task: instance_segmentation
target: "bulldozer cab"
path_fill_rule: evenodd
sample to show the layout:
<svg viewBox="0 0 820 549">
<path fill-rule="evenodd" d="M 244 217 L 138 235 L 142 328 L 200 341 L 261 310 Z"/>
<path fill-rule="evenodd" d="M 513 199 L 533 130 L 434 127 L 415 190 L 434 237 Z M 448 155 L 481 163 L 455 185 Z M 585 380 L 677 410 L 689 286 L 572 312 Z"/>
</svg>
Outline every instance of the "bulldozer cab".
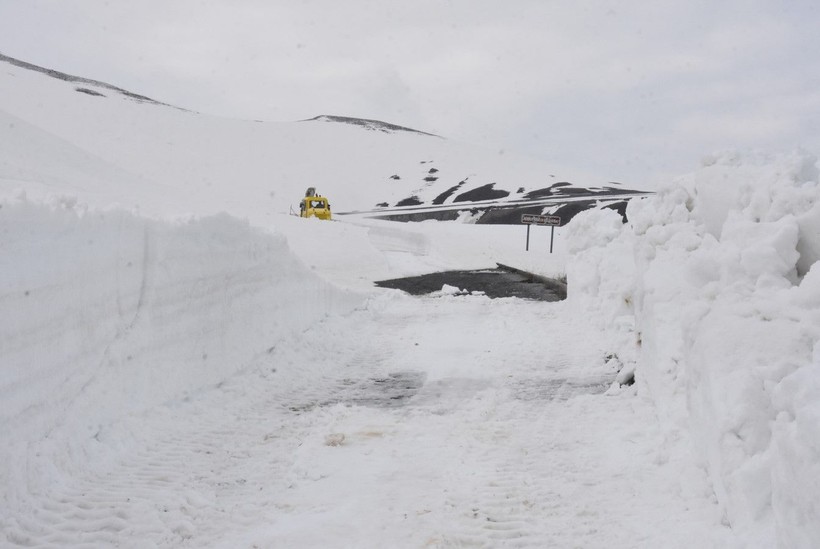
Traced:
<svg viewBox="0 0 820 549">
<path fill-rule="evenodd" d="M 331 214 L 330 205 L 326 197 L 315 195 L 304 196 L 300 204 L 300 216 L 305 218 L 312 217 L 316 217 L 320 219 L 327 220 L 331 220 Z"/>
</svg>

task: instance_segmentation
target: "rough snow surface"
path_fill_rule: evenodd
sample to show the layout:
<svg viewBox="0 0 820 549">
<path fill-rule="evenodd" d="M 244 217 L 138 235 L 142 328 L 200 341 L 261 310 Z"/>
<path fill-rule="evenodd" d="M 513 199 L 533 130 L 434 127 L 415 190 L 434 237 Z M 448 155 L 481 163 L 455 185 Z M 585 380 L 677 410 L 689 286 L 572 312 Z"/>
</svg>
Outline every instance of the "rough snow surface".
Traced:
<svg viewBox="0 0 820 549">
<path fill-rule="evenodd" d="M 820 384 L 820 275 L 818 264 L 820 193 L 816 157 L 801 152 L 777 156 L 731 153 L 709 157 L 700 171 L 680 179 L 654 197 L 629 205 L 630 224 L 617 230 L 611 214 L 600 212 L 579 215 L 570 231 L 569 250 L 579 252 L 568 271 L 570 298 L 579 306 L 598 311 L 600 322 L 635 326 L 624 333 L 624 341 L 634 339 L 640 393 L 655 401 L 665 434 L 664 446 L 671 457 L 678 449 L 694 447 L 708 474 L 726 521 L 748 547 L 820 547 L 820 460 Z"/>
<path fill-rule="evenodd" d="M 722 546 L 727 538 L 703 473 L 685 463 L 658 463 L 655 450 L 660 434 L 650 402 L 629 390 L 603 395 L 618 371 L 606 359 L 606 338 L 593 337 L 594 345 L 576 344 L 595 333 L 582 316 L 561 304 L 443 294 L 416 299 L 394 291 L 380 290 L 351 313 L 351 295 L 328 288 L 289 253 L 282 239 L 263 235 L 227 217 L 171 225 L 143 220 L 120 212 L 76 212 L 61 205 L 46 208 L 23 201 L 0 208 L 8 244 L 4 251 L 27 276 L 4 281 L 6 299 L 29 321 L 4 326 L 5 394 L 21 400 L 3 398 L 3 430 L 14 442 L 2 450 L 6 468 L 2 530 L 9 545 L 54 547 L 101 546 L 217 547 L 544 546 L 630 547 L 637 546 Z M 58 235 L 46 262 L 34 245 L 47 235 Z M 312 318 L 312 328 L 299 331 Z"/>
<path fill-rule="evenodd" d="M 662 435 L 651 401 L 628 389 L 610 388 L 620 367 L 605 336 L 567 305 L 441 293 L 420 299 L 372 287 L 365 298 L 350 271 L 338 281 L 359 291 L 335 289 L 318 275 L 333 277 L 334 267 L 313 259 L 344 256 L 343 245 L 364 274 L 385 254 L 406 255 L 393 273 L 431 260 L 433 234 L 453 236 L 451 224 L 427 223 L 406 235 L 379 227 L 300 221 L 299 232 L 313 233 L 311 252 L 297 259 L 285 240 L 224 216 L 169 223 L 144 219 L 118 210 L 86 210 L 69 201 L 43 205 L 20 199 L 2 203 L 0 222 L 3 233 L 3 401 L 3 495 L 0 527 L 8 546 L 307 547 L 573 545 L 592 547 L 688 546 L 693 538 L 702 546 L 722 547 L 732 536 L 723 526 L 704 473 L 686 461 L 659 462 L 656 449 Z M 489 243 L 465 239 L 449 246 L 479 258 Z"/>
<path fill-rule="evenodd" d="M 214 119 L 150 104 L 75 92 L 71 84 L 12 67 L 0 74 L 5 94 L 0 129 L 0 545 L 12 547 L 761 547 L 820 547 L 820 191 L 816 158 L 804 152 L 775 156 L 730 153 L 708 157 L 699 171 L 671 183 L 656 196 L 631 203 L 628 226 L 611 210 L 589 211 L 556 232 L 556 254 L 547 254 L 549 232 L 534 227 L 529 252 L 524 252 L 524 228 L 437 222 L 398 224 L 368 220 L 330 223 L 282 215 L 308 185 L 355 205 L 370 199 L 398 165 L 418 179 L 442 158 L 468 174 L 481 167 L 469 185 L 486 185 L 511 164 L 446 146 L 431 136 L 374 132 L 327 123 L 284 126 Z M 497 262 L 568 280 L 569 299 L 561 304 L 489 298 L 458 287 L 420 298 L 372 287 L 372 281 L 441 270 L 493 268 Z M 537 172 L 523 163 L 505 176 Z"/>
<path fill-rule="evenodd" d="M 3 375 L 0 381 L 0 420 L 4 439 L 2 479 L 4 501 L 13 508 L 31 494 L 47 488 L 85 461 L 86 443 L 105 435 L 106 426 L 119 419 L 215 385 L 242 368 L 251 359 L 270 350 L 283 337 L 304 329 L 331 312 L 350 310 L 363 299 L 359 295 L 336 289 L 305 269 L 288 251 L 283 237 L 272 237 L 226 216 L 172 224 L 147 220 L 119 211 L 78 212 L 71 204 L 39 205 L 23 200 L 0 203 L 2 313 L 0 323 Z M 2 515 L 10 519 L 14 514 L 7 507 Z"/>
</svg>

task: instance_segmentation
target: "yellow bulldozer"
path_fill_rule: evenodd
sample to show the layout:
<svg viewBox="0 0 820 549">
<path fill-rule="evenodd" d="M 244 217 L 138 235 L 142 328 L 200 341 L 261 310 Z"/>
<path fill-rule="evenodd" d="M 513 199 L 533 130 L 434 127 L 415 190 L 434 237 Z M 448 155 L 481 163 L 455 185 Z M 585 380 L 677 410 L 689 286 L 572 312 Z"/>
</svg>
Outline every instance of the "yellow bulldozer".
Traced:
<svg viewBox="0 0 820 549">
<path fill-rule="evenodd" d="M 309 187 L 300 203 L 300 216 L 305 218 L 314 217 L 324 220 L 331 220 L 331 210 L 329 202 L 327 198 L 317 194 L 315 187 Z"/>
</svg>

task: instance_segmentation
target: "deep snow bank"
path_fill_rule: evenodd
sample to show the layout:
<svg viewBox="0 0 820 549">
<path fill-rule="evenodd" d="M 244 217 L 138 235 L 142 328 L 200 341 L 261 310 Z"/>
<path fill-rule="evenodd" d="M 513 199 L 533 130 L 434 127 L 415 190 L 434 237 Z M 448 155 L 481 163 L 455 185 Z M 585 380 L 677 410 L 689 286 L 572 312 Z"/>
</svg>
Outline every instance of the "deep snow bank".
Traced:
<svg viewBox="0 0 820 549">
<path fill-rule="evenodd" d="M 1 481 L 6 497 L 14 497 L 12 486 L 49 481 L 49 475 L 32 471 L 31 458 L 47 445 L 64 462 L 65 446 L 89 442 L 107 423 L 224 380 L 293 332 L 304 329 L 327 314 L 352 309 L 362 297 L 338 290 L 319 279 L 292 255 L 283 237 L 267 234 L 226 215 L 172 223 L 148 220 L 122 211 L 84 212 L 70 201 L 57 201 L 49 207 L 22 200 L 0 202 L 0 408 L 1 458 L 10 465 Z"/>
<path fill-rule="evenodd" d="M 660 459 L 674 459 L 675 453 L 693 447 L 707 470 L 716 496 L 731 526 L 753 547 L 820 547 L 820 376 L 820 192 L 816 159 L 804 153 L 776 156 L 731 154 L 707 158 L 700 170 L 661 190 L 657 196 L 629 204 L 629 224 L 622 228 L 612 212 L 596 211 L 579 215 L 568 227 L 572 260 L 568 268 L 570 300 L 593 313 L 589 316 L 625 329 L 615 331 L 623 359 L 635 362 L 640 389 L 655 401 L 668 444 L 659 450 Z"/>
</svg>

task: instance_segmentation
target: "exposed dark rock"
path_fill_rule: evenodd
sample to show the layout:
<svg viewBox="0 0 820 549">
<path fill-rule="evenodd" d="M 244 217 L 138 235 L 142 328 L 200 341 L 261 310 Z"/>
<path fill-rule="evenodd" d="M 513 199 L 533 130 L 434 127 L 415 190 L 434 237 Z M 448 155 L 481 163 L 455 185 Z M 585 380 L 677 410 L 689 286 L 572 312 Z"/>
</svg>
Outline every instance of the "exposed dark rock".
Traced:
<svg viewBox="0 0 820 549">
<path fill-rule="evenodd" d="M 547 188 L 543 188 L 534 190 L 526 193 L 525 198 L 530 199 L 535 199 L 550 196 L 553 194 L 552 187 Z"/>
<path fill-rule="evenodd" d="M 558 196 L 571 193 L 573 189 L 564 189 L 562 188 L 571 186 L 570 182 L 560 182 L 551 185 L 545 188 L 536 189 L 527 193 L 524 198 L 532 199 L 555 195 Z M 583 189 L 584 192 L 589 192 L 585 189 Z"/>
<path fill-rule="evenodd" d="M 562 205 L 550 215 L 558 216 L 561 217 L 561 226 L 565 225 L 576 215 L 581 212 L 592 208 L 596 205 L 598 201 L 594 199 L 583 200 L 568 202 Z"/>
<path fill-rule="evenodd" d="M 514 272 L 506 268 L 499 268 L 476 271 L 453 271 L 434 273 L 418 276 L 380 281 L 374 283 L 380 287 L 399 289 L 413 295 L 423 295 L 440 291 L 445 284 L 457 287 L 468 292 L 479 291 L 491 298 L 514 297 L 525 299 L 547 301 L 558 301 L 565 298 L 566 292 L 562 294 L 552 286 L 545 284 L 540 280 L 535 280 L 531 274 L 522 271 Z"/>
<path fill-rule="evenodd" d="M 501 207 L 488 209 L 476 223 L 479 224 L 493 224 L 516 225 L 521 224 L 521 216 L 524 214 L 541 215 L 544 208 L 543 204 L 533 206 L 522 206 L 503 208 Z"/>
<path fill-rule="evenodd" d="M 637 191 L 627 189 L 619 188 L 615 188 L 607 186 L 600 189 L 607 194 L 633 194 Z"/>
<path fill-rule="evenodd" d="M 448 198 L 456 191 L 467 182 L 463 180 L 456 185 L 448 189 L 433 199 L 432 204 L 437 205 L 443 204 L 446 200 Z"/>
<path fill-rule="evenodd" d="M 381 132 L 390 133 L 400 131 L 405 132 L 416 133 L 436 137 L 440 137 L 433 134 L 389 123 L 377 120 L 331 115 L 321 115 L 307 120 L 303 120 L 303 122 L 319 121 L 341 123 L 349 124 L 359 126 L 368 130 L 383 131 Z"/>
<path fill-rule="evenodd" d="M 509 191 L 494 188 L 495 183 L 490 183 L 463 193 L 455 198 L 454 202 L 473 201 L 489 200 L 503 198 L 509 196 Z"/>
<path fill-rule="evenodd" d="M 101 97 L 105 97 L 105 95 L 99 92 L 86 88 L 78 87 L 74 90 L 88 95 Z"/>
<path fill-rule="evenodd" d="M 12 65 L 29 70 L 45 74 L 51 77 L 65 81 L 91 85 L 116 92 L 141 102 L 146 102 L 171 106 L 157 101 L 148 97 L 136 94 L 104 82 L 76 76 L 51 69 L 45 68 L 4 55 L 0 52 L 0 61 L 4 61 Z"/>
<path fill-rule="evenodd" d="M 462 211 L 452 210 L 442 210 L 444 211 L 422 212 L 398 213 L 388 213 L 384 215 L 375 216 L 375 218 L 388 221 L 405 222 L 419 222 L 428 220 L 449 221 L 454 221 L 458 219 Z"/>
<path fill-rule="evenodd" d="M 423 203 L 417 196 L 413 195 L 413 196 L 403 199 L 396 204 L 396 207 L 409 206 L 421 205 Z"/>
<path fill-rule="evenodd" d="M 465 203 L 465 208 L 460 210 L 449 209 L 445 210 L 402 212 L 386 212 L 376 218 L 400 222 L 418 222 L 433 219 L 441 221 L 457 220 L 464 212 L 470 211 L 475 217 L 474 224 L 491 224 L 520 225 L 522 214 L 544 215 L 545 205 L 530 205 L 517 203 L 506 205 L 498 205 L 470 208 Z M 566 225 L 574 216 L 583 211 L 595 208 L 602 200 L 591 196 L 589 200 L 578 200 L 550 206 L 550 208 L 558 207 L 549 214 L 561 217 L 561 226 Z M 626 222 L 625 210 L 630 197 L 622 200 L 614 200 L 600 207 L 616 210 Z"/>
<path fill-rule="evenodd" d="M 605 206 L 602 208 L 610 209 L 614 210 L 620 214 L 624 223 L 628 221 L 626 213 L 627 203 L 628 205 L 628 200 L 622 200 Z"/>
</svg>

